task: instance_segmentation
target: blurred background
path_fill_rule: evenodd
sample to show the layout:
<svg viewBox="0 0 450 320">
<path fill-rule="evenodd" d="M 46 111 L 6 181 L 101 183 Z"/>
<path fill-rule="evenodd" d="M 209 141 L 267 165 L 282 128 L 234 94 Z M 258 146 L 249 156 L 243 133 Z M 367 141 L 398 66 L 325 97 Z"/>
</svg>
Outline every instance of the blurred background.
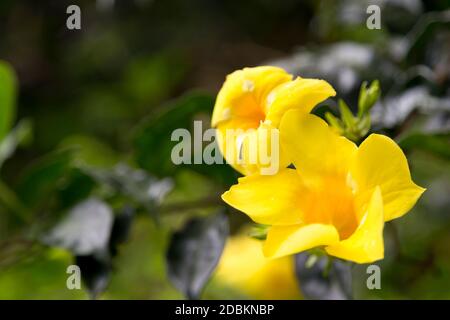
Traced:
<svg viewBox="0 0 450 320">
<path fill-rule="evenodd" d="M 398 142 L 407 155 L 414 181 L 428 189 L 413 210 L 403 218 L 387 224 L 385 230 L 386 258 L 380 262 L 382 290 L 369 290 L 366 286 L 366 266 L 354 266 L 353 271 L 354 297 L 365 299 L 450 299 L 450 4 L 448 0 L 322 1 L 270 0 L 192 1 L 172 0 L 22 1 L 2 0 L 0 4 L 0 58 L 6 71 L 0 72 L 0 91 L 7 86 L 4 74 L 16 74 L 11 111 L 15 115 L 0 137 L 0 299 L 84 299 L 90 296 L 108 299 L 171 299 L 184 297 L 169 278 L 174 269 L 167 268 L 168 247 L 174 232 L 181 230 L 192 217 L 206 217 L 223 207 L 219 195 L 237 180 L 238 174 L 226 165 L 175 165 L 170 161 L 172 131 L 177 128 L 192 128 L 194 119 L 202 119 L 206 130 L 215 98 L 227 74 L 239 68 L 261 65 L 277 65 L 296 75 L 325 79 L 332 84 L 342 99 L 355 109 L 361 82 L 379 79 L 382 91 L 381 99 L 372 110 L 372 131 L 387 134 Z M 298 299 L 303 297 L 296 279 L 294 256 L 273 261 L 265 260 L 259 250 L 260 242 L 246 236 L 249 220 L 242 214 L 231 211 L 228 215 L 230 233 L 219 263 L 201 297 L 211 299 L 256 298 Z M 84 281 L 81 290 L 68 290 L 66 268 L 75 262 L 81 267 Z M 68 30 L 66 9 L 71 3 L 81 7 L 81 30 Z M 381 9 L 381 29 L 369 30 L 366 25 L 369 4 L 377 4 Z M 325 110 L 337 111 L 335 99 L 327 101 L 314 111 L 321 116 Z M 0 94 L 0 108 L 6 108 L 7 99 Z"/>
</svg>

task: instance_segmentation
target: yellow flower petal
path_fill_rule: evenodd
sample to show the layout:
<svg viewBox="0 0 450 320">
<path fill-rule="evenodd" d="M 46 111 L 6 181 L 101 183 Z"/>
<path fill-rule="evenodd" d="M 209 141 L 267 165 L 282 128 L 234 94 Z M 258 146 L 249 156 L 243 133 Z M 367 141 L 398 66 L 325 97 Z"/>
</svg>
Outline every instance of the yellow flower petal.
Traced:
<svg viewBox="0 0 450 320">
<path fill-rule="evenodd" d="M 383 227 L 384 227 L 383 206 L 383 201 L 380 188 L 376 187 L 361 221 L 358 227 L 350 237 L 334 245 L 328 246 L 326 249 L 327 253 L 342 259 L 353 261 L 357 263 L 368 263 L 384 258 Z"/>
<path fill-rule="evenodd" d="M 244 175 L 248 175 L 252 173 L 251 168 L 247 168 L 241 160 L 240 162 L 240 152 L 242 146 L 242 142 L 247 134 L 247 129 L 242 129 L 240 132 L 235 130 L 235 125 L 232 121 L 227 121 L 219 125 L 216 130 L 216 140 L 222 155 L 229 165 L 239 172 Z M 229 132 L 233 132 L 233 136 L 227 136 L 227 130 L 232 130 Z M 245 124 L 243 122 L 242 124 L 245 128 Z"/>
<path fill-rule="evenodd" d="M 298 203 L 298 198 L 302 193 L 303 188 L 300 180 L 295 170 L 291 169 L 282 169 L 278 174 L 269 176 L 254 175 L 240 178 L 237 185 L 232 186 L 229 190 L 222 195 L 222 199 L 231 206 L 247 214 L 253 221 L 263 224 L 276 225 L 297 224 L 302 222 L 301 219 L 302 215 Z"/>
<path fill-rule="evenodd" d="M 301 295 L 295 275 L 295 266 L 293 257 L 285 257 L 278 259 L 269 259 L 264 257 L 262 250 L 262 241 L 256 240 L 246 235 L 237 235 L 228 239 L 213 280 L 227 285 L 240 290 L 250 298 L 255 299 L 300 299 Z"/>
<path fill-rule="evenodd" d="M 294 164 L 296 168 L 305 180 L 310 180 L 316 177 L 346 175 L 351 161 L 356 154 L 357 148 L 355 144 L 344 137 L 340 136 L 333 132 L 326 122 L 316 116 L 309 114 L 305 114 L 300 110 L 291 110 L 286 113 L 281 122 L 280 129 L 280 137 L 282 149 L 285 151 Z"/>
<path fill-rule="evenodd" d="M 212 127 L 216 127 L 220 123 L 231 119 L 242 118 L 247 119 L 243 121 L 253 121 L 255 124 L 254 128 L 258 127 L 259 121 L 264 120 L 265 116 L 263 108 L 266 98 L 270 91 L 280 84 L 291 80 L 292 76 L 287 73 L 281 68 L 269 66 L 262 66 L 253 68 L 246 68 L 234 72 L 228 75 L 217 97 L 212 118 Z"/>
<path fill-rule="evenodd" d="M 319 103 L 325 100 L 331 96 L 335 96 L 336 93 L 330 84 L 323 80 L 315 79 L 304 79 L 300 77 L 292 81 L 286 82 L 276 87 L 267 97 L 265 105 L 267 112 L 266 119 L 272 122 L 273 126 L 278 127 L 282 117 L 288 109 L 299 109 L 304 113 L 308 113 Z"/>
<path fill-rule="evenodd" d="M 352 176 L 358 186 L 359 202 L 364 202 L 371 194 L 376 186 L 380 186 L 384 205 L 384 212 L 385 222 L 400 217 L 409 211 L 414 205 L 425 189 L 418 186 L 412 182 L 406 157 L 398 146 L 393 140 L 386 136 L 376 134 L 372 134 L 361 144 L 358 151 L 353 165 L 351 169 Z"/>
<path fill-rule="evenodd" d="M 335 227 L 331 225 L 319 224 L 310 224 L 306 225 L 272 226 L 269 231 L 263 249 L 265 256 L 274 258 L 297 253 L 319 246 L 336 244 L 339 240 L 339 235 Z"/>
<path fill-rule="evenodd" d="M 286 155 L 281 148 L 279 138 L 279 130 L 265 122 L 259 126 L 257 130 L 254 130 L 245 136 L 242 142 L 241 154 L 245 169 L 246 175 L 257 173 L 263 175 L 271 175 L 275 174 L 280 170 L 287 167 L 290 163 Z"/>
</svg>

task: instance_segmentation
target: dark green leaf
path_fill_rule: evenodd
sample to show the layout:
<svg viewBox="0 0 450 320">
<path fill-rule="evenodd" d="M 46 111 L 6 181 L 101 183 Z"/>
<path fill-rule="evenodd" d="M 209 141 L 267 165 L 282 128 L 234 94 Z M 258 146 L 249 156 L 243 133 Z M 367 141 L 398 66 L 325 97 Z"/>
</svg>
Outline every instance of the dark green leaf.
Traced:
<svg viewBox="0 0 450 320">
<path fill-rule="evenodd" d="M 69 208 L 73 206 L 77 203 L 82 201 L 90 195 L 96 185 L 94 179 L 78 168 L 74 168 L 69 171 L 65 180 L 57 192 L 58 203 L 58 207 L 61 211 Z"/>
<path fill-rule="evenodd" d="M 24 173 L 17 188 L 18 195 L 27 206 L 34 207 L 39 205 L 43 202 L 46 201 L 57 188 L 63 179 L 70 171 L 72 167 L 73 150 L 61 150 L 47 155 L 40 159 L 29 167 Z"/>
<path fill-rule="evenodd" d="M 439 30 L 447 30 L 450 26 L 450 16 L 446 10 L 442 12 L 431 12 L 423 15 L 413 28 L 408 36 L 408 47 L 406 59 L 412 63 L 419 63 L 423 61 L 428 49 L 427 43 L 432 42 L 434 37 Z"/>
<path fill-rule="evenodd" d="M 81 272 L 81 277 L 88 290 L 91 299 L 96 299 L 99 295 L 105 291 L 109 283 L 112 268 L 111 263 L 109 258 L 96 255 L 93 254 L 91 255 L 75 256 L 75 264 L 80 268 Z"/>
<path fill-rule="evenodd" d="M 124 164 L 120 164 L 109 170 L 90 168 L 83 168 L 84 171 L 95 179 L 99 183 L 108 187 L 118 194 L 125 196 L 135 204 L 141 206 L 153 214 L 155 208 L 173 188 L 173 183 L 170 178 L 158 179 L 146 173 L 144 170 L 132 168 Z"/>
<path fill-rule="evenodd" d="M 118 246 L 123 243 L 128 239 L 133 220 L 134 220 L 135 210 L 129 206 L 125 206 L 120 213 L 116 215 L 114 221 L 109 242 L 109 245 L 111 256 L 115 256 L 118 251 Z"/>
<path fill-rule="evenodd" d="M 166 98 L 183 77 L 186 70 L 186 60 L 181 58 L 179 54 L 172 52 L 163 52 L 155 55 L 144 56 L 131 60 L 130 64 L 126 67 L 123 79 L 123 88 L 125 92 L 129 97 L 137 102 L 142 106 L 150 104 L 159 103 L 162 99 Z"/>
<path fill-rule="evenodd" d="M 399 144 L 402 149 L 406 151 L 417 149 L 426 151 L 438 156 L 442 157 L 443 159 L 450 160 L 450 135 L 436 135 L 420 133 L 415 133 L 408 136 L 399 141 Z"/>
<path fill-rule="evenodd" d="M 190 299 L 198 299 L 202 290 L 216 266 L 222 253 L 228 233 L 228 220 L 226 215 L 220 213 L 206 218 L 195 218 L 189 221 L 183 229 L 173 234 L 167 253 L 167 258 L 168 274 L 169 278 L 176 288 L 186 295 Z"/>
<path fill-rule="evenodd" d="M 230 185 L 234 183 L 237 177 L 236 173 L 229 165 L 215 165 L 199 164 L 175 165 L 171 159 L 172 148 L 180 142 L 175 141 L 171 141 L 172 132 L 177 129 L 183 128 L 190 131 L 192 139 L 194 139 L 194 133 L 192 129 L 194 124 L 194 120 L 202 120 L 203 131 L 210 127 L 209 119 L 212 113 L 214 102 L 214 98 L 208 95 L 196 93 L 192 93 L 178 99 L 163 109 L 163 111 L 150 117 L 141 124 L 135 133 L 134 142 L 137 163 L 143 168 L 154 174 L 161 176 L 173 175 L 178 170 L 187 166 L 191 169 L 215 179 L 222 184 Z M 192 151 L 192 160 L 195 154 Z"/>
</svg>

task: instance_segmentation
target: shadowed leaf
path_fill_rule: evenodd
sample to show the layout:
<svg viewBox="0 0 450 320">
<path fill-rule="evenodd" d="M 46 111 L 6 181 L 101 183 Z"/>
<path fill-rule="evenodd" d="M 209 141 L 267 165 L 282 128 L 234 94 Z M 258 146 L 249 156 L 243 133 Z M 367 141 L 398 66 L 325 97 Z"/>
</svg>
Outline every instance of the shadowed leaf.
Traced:
<svg viewBox="0 0 450 320">
<path fill-rule="evenodd" d="M 100 184 L 102 184 L 110 188 L 115 192 L 124 196 L 135 205 L 142 207 L 152 214 L 156 213 L 155 209 L 169 192 L 173 189 L 173 181 L 169 178 L 158 179 L 150 175 L 145 171 L 141 169 L 136 169 L 123 164 L 117 164 L 114 168 L 107 170 L 90 167 L 83 168 L 83 171 L 90 176 Z"/>
<path fill-rule="evenodd" d="M 231 167 L 227 165 L 221 165 L 193 164 L 195 150 L 192 150 L 191 164 L 186 164 L 176 165 L 172 162 L 171 155 L 173 147 L 182 142 L 176 141 L 171 141 L 172 132 L 177 129 L 185 129 L 190 131 L 192 148 L 194 139 L 202 139 L 202 137 L 194 137 L 194 132 L 193 128 L 195 120 L 202 120 L 202 129 L 205 130 L 210 127 L 210 121 L 209 117 L 212 112 L 214 103 L 214 98 L 208 95 L 197 93 L 191 93 L 180 98 L 174 101 L 164 108 L 162 112 L 155 114 L 141 124 L 136 131 L 134 138 L 134 144 L 136 155 L 136 161 L 141 167 L 155 174 L 163 176 L 176 174 L 177 170 L 188 167 L 193 170 L 214 179 L 220 183 L 227 185 L 232 185 L 238 176 Z"/>
<path fill-rule="evenodd" d="M 303 295 L 308 299 L 333 300 L 344 300 L 352 298 L 352 277 L 350 264 L 337 259 L 329 260 L 330 258 L 324 255 L 314 257 L 314 262 L 311 264 L 311 253 L 304 252 L 296 255 L 295 259 L 296 263 L 296 272 Z"/>
<path fill-rule="evenodd" d="M 109 258 L 102 258 L 101 256 L 93 255 L 87 255 L 83 256 L 75 256 L 75 264 L 78 265 L 81 271 L 81 277 L 88 290 L 91 299 L 96 299 L 99 295 L 105 291 L 109 283 L 112 268 Z"/>
<path fill-rule="evenodd" d="M 168 274 L 169 278 L 176 288 L 186 295 L 190 299 L 198 299 L 202 290 L 216 266 L 222 253 L 228 233 L 228 219 L 226 215 L 221 213 L 205 218 L 195 218 L 189 221 L 183 229 L 173 234 L 168 250 L 167 257 Z"/>
<path fill-rule="evenodd" d="M 30 207 L 35 207 L 48 200 L 52 193 L 57 189 L 58 185 L 62 180 L 70 171 L 72 167 L 73 150 L 60 150 L 46 155 L 34 163 L 26 169 L 17 187 L 17 192 L 22 201 Z"/>
</svg>

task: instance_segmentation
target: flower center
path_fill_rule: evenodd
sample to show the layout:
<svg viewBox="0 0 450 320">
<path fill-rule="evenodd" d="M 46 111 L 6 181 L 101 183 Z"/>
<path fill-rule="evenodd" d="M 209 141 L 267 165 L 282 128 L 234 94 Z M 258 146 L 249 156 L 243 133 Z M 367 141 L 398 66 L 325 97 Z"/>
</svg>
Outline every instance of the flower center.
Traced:
<svg viewBox="0 0 450 320">
<path fill-rule="evenodd" d="M 233 108 L 233 121 L 236 127 L 245 130 L 250 129 L 254 129 L 258 128 L 261 122 L 264 121 L 266 116 L 263 108 L 259 100 L 255 95 L 255 93 L 250 91 L 251 92 L 247 92 L 234 101 L 234 105 L 238 106 L 240 107 Z"/>
<path fill-rule="evenodd" d="M 305 223 L 314 223 L 331 224 L 335 226 L 339 233 L 341 240 L 348 238 L 356 229 L 358 224 L 354 201 L 354 198 L 352 186 L 348 184 L 347 180 L 343 177 L 328 177 L 322 178 L 319 184 L 312 187 L 308 193 L 304 195 L 305 199 L 302 199 L 303 209 L 302 211 L 305 212 Z"/>
</svg>

